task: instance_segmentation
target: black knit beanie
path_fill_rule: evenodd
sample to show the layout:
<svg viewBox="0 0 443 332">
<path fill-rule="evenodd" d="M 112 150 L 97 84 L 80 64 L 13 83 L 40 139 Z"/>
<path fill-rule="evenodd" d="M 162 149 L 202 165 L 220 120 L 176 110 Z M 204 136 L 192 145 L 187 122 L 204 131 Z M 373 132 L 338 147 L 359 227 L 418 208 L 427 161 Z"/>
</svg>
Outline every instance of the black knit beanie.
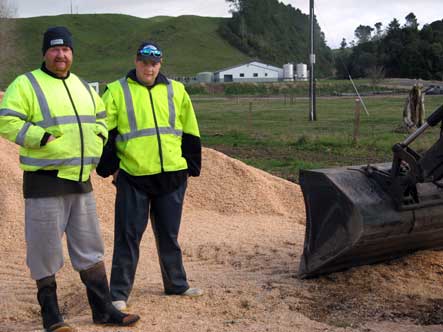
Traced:
<svg viewBox="0 0 443 332">
<path fill-rule="evenodd" d="M 68 46 L 73 50 L 72 36 L 69 30 L 65 27 L 61 26 L 53 27 L 48 28 L 44 34 L 42 50 L 44 56 L 46 52 L 50 47 L 61 46 Z"/>
</svg>

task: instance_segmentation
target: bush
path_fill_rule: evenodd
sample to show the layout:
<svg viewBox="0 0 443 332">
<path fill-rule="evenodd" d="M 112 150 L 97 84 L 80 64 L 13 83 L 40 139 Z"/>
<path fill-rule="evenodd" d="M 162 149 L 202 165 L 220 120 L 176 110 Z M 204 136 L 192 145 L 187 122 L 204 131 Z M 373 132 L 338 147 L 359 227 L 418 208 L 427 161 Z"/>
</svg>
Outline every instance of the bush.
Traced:
<svg viewBox="0 0 443 332">
<path fill-rule="evenodd" d="M 189 84 L 185 86 L 186 90 L 187 91 L 189 95 L 204 95 L 208 94 L 207 86 L 206 85 L 201 83 L 202 84 Z"/>
</svg>

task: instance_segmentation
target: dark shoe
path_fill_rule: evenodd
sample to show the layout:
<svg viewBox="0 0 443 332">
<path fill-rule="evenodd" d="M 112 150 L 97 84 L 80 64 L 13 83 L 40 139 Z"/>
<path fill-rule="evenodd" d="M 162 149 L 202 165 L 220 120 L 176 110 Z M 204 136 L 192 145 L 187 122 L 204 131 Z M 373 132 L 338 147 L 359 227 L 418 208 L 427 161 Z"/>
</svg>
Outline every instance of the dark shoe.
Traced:
<svg viewBox="0 0 443 332">
<path fill-rule="evenodd" d="M 132 314 L 123 314 L 123 318 L 116 315 L 111 315 L 110 319 L 109 319 L 105 321 L 94 321 L 95 324 L 107 325 L 116 326 L 133 326 L 135 323 L 139 321 L 140 317 L 138 315 Z"/>
<path fill-rule="evenodd" d="M 36 281 L 37 287 L 38 289 L 37 298 L 41 308 L 41 314 L 43 322 L 43 326 L 47 331 L 54 332 L 69 332 L 74 330 L 65 328 L 70 327 L 64 323 L 63 318 L 59 310 L 56 290 L 57 288 L 55 276 L 50 276 Z"/>
<path fill-rule="evenodd" d="M 80 272 L 81 281 L 86 285 L 88 300 L 92 311 L 93 321 L 96 324 L 100 324 L 122 326 L 130 326 L 137 322 L 140 318 L 138 315 L 122 313 L 113 306 L 110 294 L 104 263 L 101 262 L 88 269 Z"/>
</svg>

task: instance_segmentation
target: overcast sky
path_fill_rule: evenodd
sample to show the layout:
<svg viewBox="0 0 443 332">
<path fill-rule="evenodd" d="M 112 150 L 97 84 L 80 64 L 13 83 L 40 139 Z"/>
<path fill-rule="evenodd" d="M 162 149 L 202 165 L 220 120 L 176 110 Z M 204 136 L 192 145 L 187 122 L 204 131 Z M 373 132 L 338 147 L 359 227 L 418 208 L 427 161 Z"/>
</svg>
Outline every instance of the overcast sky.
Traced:
<svg viewBox="0 0 443 332">
<path fill-rule="evenodd" d="M 349 42 L 354 39 L 354 29 L 361 24 L 373 26 L 376 22 L 381 22 L 385 28 L 393 18 L 397 18 L 402 26 L 405 22 L 404 18 L 411 12 L 415 14 L 421 27 L 427 23 L 443 19 L 443 0 L 365 0 L 361 1 L 353 0 L 315 0 L 315 12 L 321 28 L 325 34 L 327 43 L 332 48 L 338 48 L 343 37 Z M 73 12 L 81 14 L 86 13 L 121 13 L 141 17 L 151 17 L 161 15 L 175 16 L 184 15 L 191 15 L 225 17 L 230 17 L 229 7 L 225 0 L 149 0 L 145 1 L 137 0 L 8 0 L 16 6 L 18 17 L 24 17 L 65 14 L 71 12 L 71 2 Z M 290 4 L 304 13 L 309 14 L 309 0 L 282 0 L 286 4 Z"/>
</svg>

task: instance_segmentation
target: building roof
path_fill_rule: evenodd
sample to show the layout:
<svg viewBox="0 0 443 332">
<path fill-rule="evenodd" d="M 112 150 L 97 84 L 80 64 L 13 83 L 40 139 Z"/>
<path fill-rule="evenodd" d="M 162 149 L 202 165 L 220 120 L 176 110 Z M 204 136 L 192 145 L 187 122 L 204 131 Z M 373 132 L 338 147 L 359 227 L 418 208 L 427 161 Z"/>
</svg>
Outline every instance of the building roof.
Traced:
<svg viewBox="0 0 443 332">
<path fill-rule="evenodd" d="M 255 63 L 254 65 L 257 67 L 264 69 L 269 69 L 267 70 L 275 71 L 279 72 L 282 71 L 282 68 L 271 65 L 266 64 L 256 60 L 252 60 L 247 62 L 233 66 L 232 66 L 215 71 L 214 74 L 215 74 L 232 69 L 237 68 L 242 66 L 251 64 Z"/>
</svg>

